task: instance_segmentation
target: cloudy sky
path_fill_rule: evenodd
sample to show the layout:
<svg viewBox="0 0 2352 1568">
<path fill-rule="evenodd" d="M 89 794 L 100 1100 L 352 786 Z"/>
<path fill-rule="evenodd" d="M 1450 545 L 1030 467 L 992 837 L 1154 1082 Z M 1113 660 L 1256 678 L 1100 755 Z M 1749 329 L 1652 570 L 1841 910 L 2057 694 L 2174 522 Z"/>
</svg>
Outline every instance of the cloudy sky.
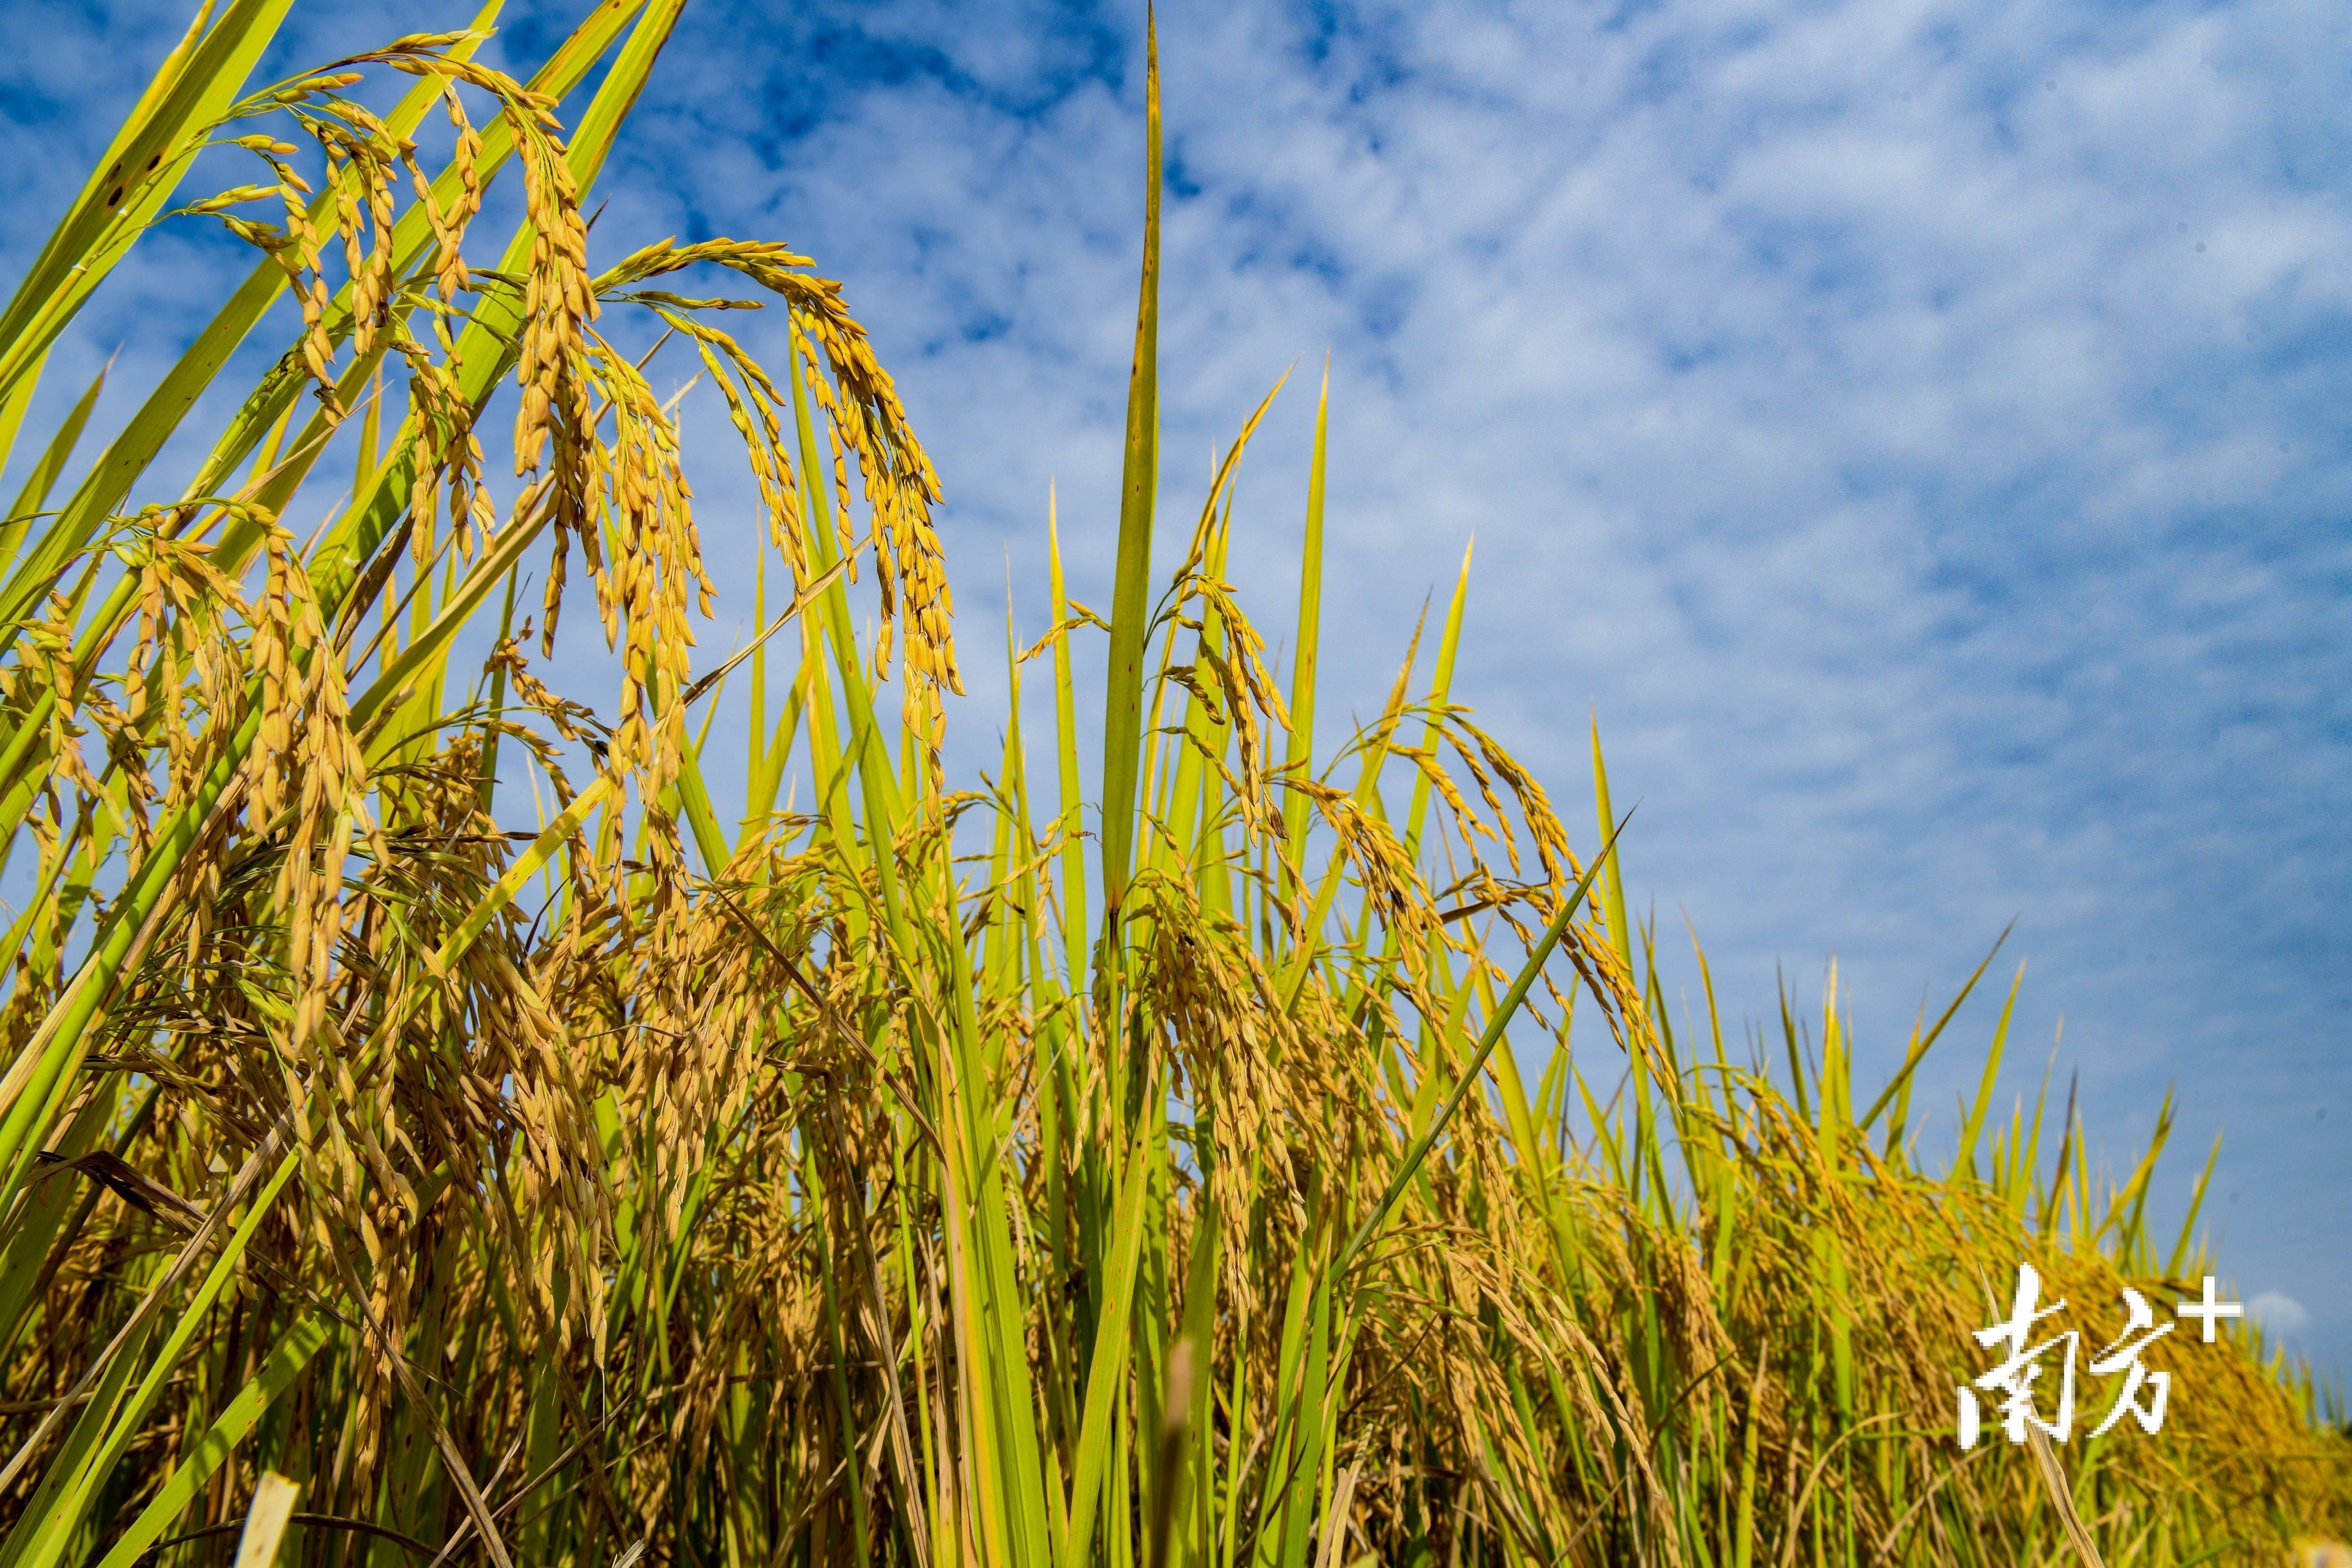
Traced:
<svg viewBox="0 0 2352 1568">
<path fill-rule="evenodd" d="M 1772 1014 L 1778 977 L 1811 999 L 1836 958 L 1871 1078 L 1885 1071 L 1923 996 L 1947 996 L 2014 917 L 2000 974 L 2027 964 L 2009 1079 L 2030 1096 L 2058 1035 L 2095 1145 L 2127 1168 L 2170 1087 L 2179 1124 L 2158 1202 L 2174 1218 L 2215 1134 L 2226 1135 L 2209 1212 L 2231 1277 L 2292 1344 L 2352 1366 L 2352 449 L 2342 425 L 2352 382 L 2352 15 L 2312 0 L 2100 5 L 2045 0 L 1663 0 L 1652 5 L 1326 5 L 1209 1 L 1161 15 L 1167 154 L 1162 460 L 1171 514 L 1196 506 L 1213 452 L 1285 370 L 1297 371 L 1242 471 L 1234 575 L 1269 627 L 1288 624 L 1316 373 L 1331 358 L 1328 715 L 1377 704 L 1423 598 L 1476 546 L 1458 695 L 1572 802 L 1586 799 L 1588 715 L 1599 717 L 1618 801 L 1642 800 L 1628 880 L 1664 932 L 1695 924 L 1734 1019 Z M 993 747 L 1007 560 L 1024 631 L 1038 632 L 1046 488 L 1055 482 L 1077 594 L 1107 598 L 1142 182 L 1140 12 L 1129 6 L 694 3 L 612 168 L 599 247 L 720 234 L 787 239 L 846 284 L 940 469 L 974 698 L 951 722 L 967 761 Z M 0 162 L 0 276 L 14 277 L 182 19 L 167 5 L 2 0 L 10 37 L 45 40 L 0 62 L 0 117 L 17 155 Z M 225 259 L 173 239 L 90 313 L 54 382 L 122 345 L 131 368 L 173 347 L 129 326 Z M 465 18 L 458 6 L 298 7 L 283 64 Z M 1991 1026 L 1995 997 L 1964 1012 L 1932 1100 L 1948 1106 Z M 528 68 L 564 13 L 510 6 L 491 54 Z M 720 564 L 745 559 L 722 516 L 739 481 L 713 472 L 703 528 Z M 731 591 L 718 644 L 749 611 Z"/>
</svg>

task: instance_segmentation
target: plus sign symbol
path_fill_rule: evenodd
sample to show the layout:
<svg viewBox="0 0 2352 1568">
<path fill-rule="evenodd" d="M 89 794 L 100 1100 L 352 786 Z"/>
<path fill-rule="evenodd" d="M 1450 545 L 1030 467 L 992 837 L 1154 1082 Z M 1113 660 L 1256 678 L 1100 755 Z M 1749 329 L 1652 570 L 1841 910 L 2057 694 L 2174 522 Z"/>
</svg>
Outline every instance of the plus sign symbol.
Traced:
<svg viewBox="0 0 2352 1568">
<path fill-rule="evenodd" d="M 2181 1302 L 2176 1310 L 2180 1318 L 2200 1320 L 2204 1343 L 2214 1343 L 2216 1320 L 2242 1318 L 2245 1311 L 2242 1303 L 2217 1301 L 2215 1279 L 2209 1275 L 2203 1277 L 2201 1302 Z"/>
</svg>

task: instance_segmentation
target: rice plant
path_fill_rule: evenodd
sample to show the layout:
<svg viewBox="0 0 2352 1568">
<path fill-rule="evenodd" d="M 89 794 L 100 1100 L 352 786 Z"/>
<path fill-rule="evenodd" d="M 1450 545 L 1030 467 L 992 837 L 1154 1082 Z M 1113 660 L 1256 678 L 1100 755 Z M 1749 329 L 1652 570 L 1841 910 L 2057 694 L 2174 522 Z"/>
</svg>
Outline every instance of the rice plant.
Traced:
<svg viewBox="0 0 2352 1568">
<path fill-rule="evenodd" d="M 2098 1176 L 2071 1105 L 1994 1113 L 2006 1008 L 1948 1162 L 1928 1168 L 1911 1083 L 1954 1014 L 1918 1028 L 1892 1082 L 1862 1093 L 1836 994 L 1767 1043 L 1664 1005 L 1655 932 L 1631 920 L 1597 737 L 1597 800 L 1567 815 L 1452 689 L 1468 580 L 1409 643 L 1374 721 L 1337 737 L 1316 723 L 1327 399 L 1304 485 L 1305 567 L 1284 671 L 1226 578 L 1234 474 L 1275 392 L 1242 421 L 1199 505 L 1162 509 L 1157 449 L 1159 99 L 1151 69 L 1141 277 L 1109 613 L 1070 601 L 1055 559 L 1043 636 L 1003 649 L 1013 698 L 996 770 L 951 788 L 940 747 L 961 683 L 930 465 L 842 288 L 780 243 L 591 240 L 583 207 L 681 0 L 603 0 L 527 82 L 476 61 L 492 14 L 255 89 L 247 81 L 290 0 L 234 0 L 198 14 L 0 315 L 0 455 L 26 476 L 0 534 L 0 770 L 15 962 L 0 1019 L 0 1568 L 226 1563 L 1054 1565 L 1801 1564 L 2274 1561 L 2295 1534 L 2352 1531 L 2352 1449 L 2309 1376 L 2246 1334 L 2163 1339 L 2146 1358 L 2182 1388 L 2160 1437 L 2123 1427 L 2078 1447 L 1955 1444 L 1955 1392 L 2021 1261 L 2087 1322 L 2126 1285 L 2167 1300 L 2214 1269 L 2189 1221 L 2168 1245 L 2145 1213 L 2162 1131 L 2119 1186 Z M 51 346 L 148 229 L 208 222 L 253 247 L 252 269 L 71 486 L 98 387 L 38 439 L 26 423 Z M 698 671 L 694 629 L 710 612 L 675 382 L 697 374 L 718 393 L 760 499 L 757 638 Z M 600 671 L 549 661 L 575 550 L 610 657 Z M 701 758 L 714 723 L 750 736 L 740 818 L 724 821 Z M 719 323 L 750 306 L 782 319 L 773 367 Z M 219 383 L 254 334 L 284 350 L 249 388 Z M 520 185 L 519 225 L 486 247 L 485 192 Z M 1101 721 L 1075 711 L 1075 664 L 1108 669 Z M 204 444 L 184 486 L 155 473 L 174 437 Z"/>
</svg>

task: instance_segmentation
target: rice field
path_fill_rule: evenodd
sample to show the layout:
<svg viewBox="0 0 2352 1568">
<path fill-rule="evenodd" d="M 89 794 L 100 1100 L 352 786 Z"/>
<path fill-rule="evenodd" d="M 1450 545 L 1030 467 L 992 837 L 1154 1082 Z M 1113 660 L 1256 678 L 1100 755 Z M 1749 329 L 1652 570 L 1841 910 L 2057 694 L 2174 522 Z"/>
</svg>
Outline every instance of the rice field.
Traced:
<svg viewBox="0 0 2352 1568">
<path fill-rule="evenodd" d="M 1236 422 L 1206 496 L 1162 504 L 1158 444 L 1159 103 L 1155 66 L 1114 593 L 1100 612 L 1068 598 L 1055 553 L 1049 622 L 1002 645 L 955 632 L 930 462 L 843 287 L 782 244 L 587 233 L 598 175 L 681 0 L 603 0 L 527 81 L 478 63 L 489 16 L 263 87 L 248 80 L 290 0 L 223 0 L 181 38 L 0 314 L 0 453 L 15 491 L 0 537 L 0 798 L 13 963 L 0 1030 L 0 1568 L 875 1563 L 1254 1568 L 1646 1563 L 1707 1568 L 2265 1562 L 2352 1528 L 2352 1439 L 2331 1396 L 2244 1324 L 2149 1345 L 2175 1394 L 2160 1433 L 2091 1430 L 2112 1384 L 2086 1376 L 2068 1442 L 1957 1441 L 1959 1393 L 2025 1262 L 2095 1355 L 2130 1288 L 2168 1314 L 2228 1263 L 2147 1212 L 2163 1146 L 2093 1152 L 2069 1102 L 2000 1103 L 2007 1039 L 1947 1040 L 1961 998 L 2004 984 L 1990 956 L 1883 1082 L 1861 1082 L 1836 993 L 1667 1006 L 1656 968 L 1674 936 L 1632 918 L 1618 860 L 1643 838 L 1612 807 L 1596 735 L 1594 800 L 1555 800 L 1452 684 L 1469 577 L 1402 646 L 1382 710 L 1343 732 L 1318 698 L 1327 402 L 1301 496 L 1302 580 L 1246 586 L 1280 613 L 1280 661 L 1226 572 L 1234 474 L 1276 392 Z M 39 384 L 52 346 L 151 227 L 207 223 L 252 249 L 246 280 L 156 331 L 189 345 L 117 430 Z M 756 634 L 727 656 L 697 655 L 713 601 L 684 451 L 749 462 L 759 559 Z M 940 752 L 970 661 L 1003 659 L 1013 697 L 994 768 L 950 779 Z M 1979 1090 L 1948 1115 L 1912 1094 L 1927 1053 L 1971 1053 Z M 595 618 L 608 657 L 593 669 L 549 657 L 562 612 Z M 713 728 L 751 737 L 741 780 L 703 771 Z M 727 324 L 754 304 L 783 354 L 763 363 Z M 702 377 L 730 421 L 691 422 L 675 390 Z M 512 232 L 486 233 L 493 183 L 520 193 Z M 1108 671 L 1104 711 L 1077 711 L 1080 664 Z M 249 386 L 228 373 L 248 342 L 278 354 Z M 164 482 L 165 445 L 195 443 L 192 478 Z"/>
</svg>

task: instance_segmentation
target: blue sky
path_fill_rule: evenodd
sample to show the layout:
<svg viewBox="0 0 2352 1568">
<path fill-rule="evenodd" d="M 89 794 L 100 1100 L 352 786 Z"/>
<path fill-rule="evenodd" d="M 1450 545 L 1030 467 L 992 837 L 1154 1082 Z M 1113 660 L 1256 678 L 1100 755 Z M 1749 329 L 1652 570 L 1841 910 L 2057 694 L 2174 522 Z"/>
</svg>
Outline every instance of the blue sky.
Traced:
<svg viewBox="0 0 2352 1568">
<path fill-rule="evenodd" d="M 1299 370 L 1243 469 L 1234 577 L 1269 626 L 1288 624 L 1315 372 L 1328 350 L 1333 375 L 1327 715 L 1377 703 L 1420 604 L 1476 536 L 1472 619 L 1455 689 L 1570 802 L 1585 799 L 1587 713 L 1599 716 L 1619 800 L 1642 800 L 1628 876 L 1665 932 L 1696 924 L 1733 1018 L 1770 1015 L 1778 974 L 1810 999 L 1836 956 L 1871 1079 L 1887 1070 L 1924 993 L 1948 994 L 2014 916 L 2001 970 L 2027 962 L 2009 1080 L 2030 1095 L 2058 1030 L 2095 1145 L 2128 1159 L 2172 1086 L 2179 1121 L 2158 1200 L 2175 1215 L 2210 1142 L 2227 1134 L 2210 1208 L 2231 1274 L 2292 1344 L 2352 1365 L 2352 15 L 2321 3 L 2093 5 L 2046 0 L 1673 0 L 1613 6 L 1296 5 L 1172 5 L 1160 16 L 1169 170 L 1162 363 L 1165 486 L 1171 512 L 1195 503 L 1213 452 L 1285 369 Z M 973 700 L 950 722 L 967 761 L 994 746 L 1006 560 L 1034 636 L 1050 481 L 1080 598 L 1107 597 L 1139 210 L 1141 16 L 1128 6 L 695 3 L 613 167 L 599 246 L 719 233 L 788 239 L 848 287 L 941 471 Z M 4 161 L 0 274 L 16 275 L 182 17 L 173 8 L 5 0 L 9 37 L 46 41 L 0 64 L 0 116 L 19 155 Z M 128 370 L 173 348 L 128 329 L 219 253 L 173 238 L 131 269 L 79 331 L 54 386 L 123 343 Z M 465 17 L 409 1 L 298 9 L 286 64 Z M 1930 1101 L 1948 1106 L 1991 1024 L 1991 999 L 1964 1013 Z M 564 12 L 510 9 L 493 51 L 528 66 Z M 702 527 L 730 591 L 729 507 L 741 482 L 712 465 Z M 714 644 L 749 612 L 731 592 Z"/>
</svg>

